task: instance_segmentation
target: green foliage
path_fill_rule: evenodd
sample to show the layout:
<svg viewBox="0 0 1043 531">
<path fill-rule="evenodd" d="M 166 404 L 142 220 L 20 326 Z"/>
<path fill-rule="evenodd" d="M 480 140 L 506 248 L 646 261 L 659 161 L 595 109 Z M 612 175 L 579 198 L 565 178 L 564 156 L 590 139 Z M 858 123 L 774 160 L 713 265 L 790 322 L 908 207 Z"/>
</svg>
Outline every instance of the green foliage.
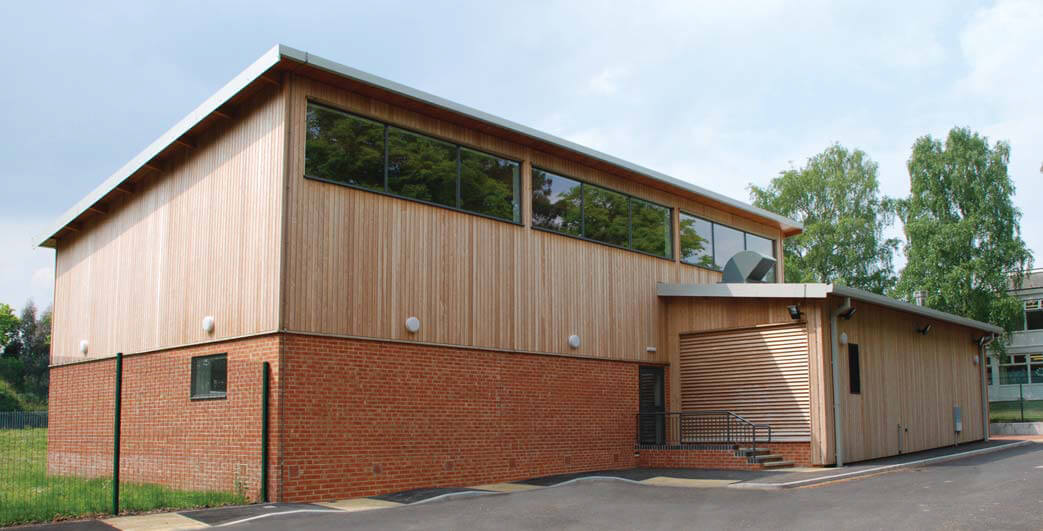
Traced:
<svg viewBox="0 0 1043 531">
<path fill-rule="evenodd" d="M 51 327 L 51 310 L 49 309 L 40 314 L 33 302 L 29 301 L 23 309 L 12 334 L 4 347 L 0 375 L 16 389 L 29 395 L 29 401 L 46 401 L 49 384 L 50 339 Z M 6 360 L 17 360 L 17 365 Z"/>
<path fill-rule="evenodd" d="M 6 304 L 0 303 L 0 356 L 4 352 L 7 346 L 15 336 L 19 325 L 19 320 L 10 306 Z"/>
<path fill-rule="evenodd" d="M 1020 212 L 1013 204 L 1014 186 L 1008 174 L 1009 145 L 1002 141 L 990 146 L 988 139 L 966 129 L 953 128 L 944 143 L 929 136 L 922 137 L 915 142 L 908 166 L 911 183 L 911 195 L 900 203 L 899 213 L 905 225 L 907 264 L 894 291 L 896 296 L 911 300 L 915 291 L 922 290 L 927 294 L 926 305 L 936 309 L 995 324 L 1011 332 L 1022 322 L 1022 307 L 1018 299 L 1007 293 L 1011 274 L 1029 268 L 1033 257 L 1020 236 Z"/>
<path fill-rule="evenodd" d="M 0 461 L 4 466 L 0 481 L 0 526 L 106 514 L 111 508 L 112 482 L 110 476 L 91 479 L 47 474 L 47 428 L 0 430 Z M 245 497 L 234 492 L 177 490 L 161 485 L 120 482 L 120 507 L 127 512 L 139 512 L 160 509 L 180 509 L 246 503 Z M 100 464 L 104 464 L 105 457 L 99 457 Z"/>
<path fill-rule="evenodd" d="M 880 196 L 876 165 L 862 150 L 850 151 L 835 143 L 821 153 L 809 159 L 805 167 L 784 171 L 765 188 L 750 185 L 752 204 L 804 223 L 804 233 L 784 240 L 784 256 L 787 282 L 817 282 L 842 284 L 882 294 L 895 284 L 894 255 L 899 243 L 898 239 L 885 239 L 882 232 L 894 219 L 894 203 L 890 198 Z"/>
</svg>

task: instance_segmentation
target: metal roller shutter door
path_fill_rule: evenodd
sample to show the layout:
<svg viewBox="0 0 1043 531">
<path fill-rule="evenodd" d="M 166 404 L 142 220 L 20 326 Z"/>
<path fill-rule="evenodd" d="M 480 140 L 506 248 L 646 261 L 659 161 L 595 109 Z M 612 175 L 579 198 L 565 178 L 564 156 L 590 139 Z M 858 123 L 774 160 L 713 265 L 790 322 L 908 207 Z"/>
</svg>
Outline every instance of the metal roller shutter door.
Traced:
<svg viewBox="0 0 1043 531">
<path fill-rule="evenodd" d="M 802 323 L 680 335 L 679 361 L 681 404 L 683 410 L 729 410 L 755 423 L 771 425 L 773 440 L 810 440 L 810 391 L 807 329 Z"/>
</svg>

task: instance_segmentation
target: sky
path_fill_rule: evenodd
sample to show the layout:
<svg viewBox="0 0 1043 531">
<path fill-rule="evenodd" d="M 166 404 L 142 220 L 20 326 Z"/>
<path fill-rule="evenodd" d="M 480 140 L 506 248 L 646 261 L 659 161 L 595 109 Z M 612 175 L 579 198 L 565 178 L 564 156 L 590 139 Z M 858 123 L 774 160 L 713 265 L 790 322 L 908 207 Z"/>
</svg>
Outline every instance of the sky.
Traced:
<svg viewBox="0 0 1043 531">
<path fill-rule="evenodd" d="M 800 166 L 834 142 L 863 150 L 878 163 L 882 193 L 897 198 L 910 192 L 906 165 L 914 140 L 927 134 L 942 139 L 953 126 L 967 127 L 1011 146 L 1010 174 L 1017 188 L 1015 203 L 1022 211 L 1022 238 L 1043 259 L 1043 96 L 1043 0 L 852 1 L 648 2 L 568 1 L 493 2 L 271 2 L 255 0 L 247 2 L 0 2 L 0 68 L 5 74 L 0 99 L 7 105 L 0 120 L 0 301 L 19 308 L 30 298 L 43 307 L 53 299 L 54 251 L 33 247 L 49 224 L 273 45 L 282 43 L 576 142 L 748 202 L 748 184 L 765 185 L 782 170 Z"/>
</svg>

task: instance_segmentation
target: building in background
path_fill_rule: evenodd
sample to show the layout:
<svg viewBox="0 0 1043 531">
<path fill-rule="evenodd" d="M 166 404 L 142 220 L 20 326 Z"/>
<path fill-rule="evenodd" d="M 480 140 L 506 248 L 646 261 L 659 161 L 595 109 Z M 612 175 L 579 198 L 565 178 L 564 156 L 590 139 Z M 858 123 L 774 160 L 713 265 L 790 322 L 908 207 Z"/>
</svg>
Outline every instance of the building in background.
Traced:
<svg viewBox="0 0 1043 531">
<path fill-rule="evenodd" d="M 993 402 L 1007 402 L 1019 400 L 1043 400 L 1043 269 L 1025 272 L 1021 287 L 1012 287 L 1010 292 L 1021 300 L 1024 308 L 1024 319 L 1022 329 L 1011 334 L 1006 357 L 989 356 L 988 376 L 989 386 L 989 399 Z"/>
</svg>

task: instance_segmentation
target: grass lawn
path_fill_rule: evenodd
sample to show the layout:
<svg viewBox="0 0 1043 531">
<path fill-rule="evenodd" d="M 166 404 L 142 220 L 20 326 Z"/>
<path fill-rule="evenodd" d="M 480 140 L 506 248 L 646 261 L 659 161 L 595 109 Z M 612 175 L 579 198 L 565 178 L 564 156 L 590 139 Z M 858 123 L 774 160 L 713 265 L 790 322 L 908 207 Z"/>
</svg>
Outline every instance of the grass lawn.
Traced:
<svg viewBox="0 0 1043 531">
<path fill-rule="evenodd" d="M 990 402 L 990 422 L 1021 422 L 1021 409 L 1019 401 L 1003 401 L 1001 402 Z M 1043 400 L 1026 400 L 1024 406 L 1024 421 L 1029 422 L 1043 422 Z"/>
<path fill-rule="evenodd" d="M 0 526 L 29 522 L 107 514 L 111 511 L 112 489 L 111 477 L 92 479 L 46 475 L 47 443 L 47 430 L 43 428 L 32 429 L 0 430 Z M 120 509 L 125 512 L 136 512 L 160 509 L 176 509 L 246 503 L 245 498 L 240 494 L 211 491 L 184 491 L 153 484 L 120 483 Z"/>
</svg>

